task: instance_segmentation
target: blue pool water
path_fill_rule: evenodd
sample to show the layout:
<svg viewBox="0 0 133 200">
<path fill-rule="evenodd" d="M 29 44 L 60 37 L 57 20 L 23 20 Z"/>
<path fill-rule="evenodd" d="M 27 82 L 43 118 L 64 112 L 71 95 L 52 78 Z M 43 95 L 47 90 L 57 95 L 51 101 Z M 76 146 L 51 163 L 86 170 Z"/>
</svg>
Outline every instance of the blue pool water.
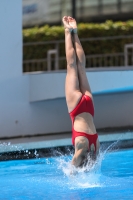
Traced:
<svg viewBox="0 0 133 200">
<path fill-rule="evenodd" d="M 76 175 L 70 175 L 71 168 L 70 165 L 71 156 L 64 156 L 58 157 L 37 159 L 0 162 L 0 200 L 59 200 L 117 200 L 133 200 L 133 150 L 129 149 L 130 150 L 123 150 L 114 152 L 106 153 L 101 153 L 98 163 L 92 167 L 85 170 L 82 169 L 78 170 Z"/>
</svg>

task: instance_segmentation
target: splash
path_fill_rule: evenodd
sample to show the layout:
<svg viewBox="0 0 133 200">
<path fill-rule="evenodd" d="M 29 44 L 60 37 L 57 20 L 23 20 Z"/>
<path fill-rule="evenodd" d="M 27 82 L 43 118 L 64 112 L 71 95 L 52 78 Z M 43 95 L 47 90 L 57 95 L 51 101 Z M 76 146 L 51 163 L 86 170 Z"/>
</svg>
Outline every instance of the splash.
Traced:
<svg viewBox="0 0 133 200">
<path fill-rule="evenodd" d="M 96 161 L 95 162 L 90 160 L 90 158 L 88 158 L 88 162 L 87 165 L 86 165 L 81 168 L 77 168 L 72 165 L 71 166 L 72 154 L 68 157 L 67 155 L 67 160 L 65 156 L 63 156 L 63 155 L 57 159 L 58 165 L 58 169 L 59 169 L 63 172 L 64 176 L 68 178 L 67 181 L 67 185 L 68 185 L 70 189 L 85 188 L 102 187 L 106 187 L 108 182 L 110 181 L 109 179 L 102 175 L 101 170 L 101 165 L 103 160 L 104 160 L 107 153 L 112 152 L 112 151 L 118 142 L 119 141 L 112 143 L 109 147 L 104 150 L 104 151 L 100 149 L 99 156 L 98 156 Z"/>
<path fill-rule="evenodd" d="M 0 141 L 0 152 L 3 153 L 17 151 L 25 151 L 27 154 L 28 150 L 24 149 L 19 143 L 19 145 L 11 144 L 11 142 L 5 142 L 1 143 Z"/>
<path fill-rule="evenodd" d="M 25 149 L 22 145 L 18 144 L 17 145 L 15 144 L 11 144 L 11 142 L 6 143 L 6 142 L 1 143 L 0 141 L 0 159 L 2 158 L 3 161 L 3 153 L 4 155 L 4 160 L 8 160 L 8 158 L 11 159 L 15 159 L 20 158 L 21 160 L 21 155 L 20 157 L 21 153 L 25 159 L 31 158 L 31 156 L 34 158 L 39 158 L 39 155 L 36 149 L 32 150 Z M 9 155 L 14 155 L 12 156 Z"/>
<path fill-rule="evenodd" d="M 75 168 L 72 164 L 71 166 L 71 161 L 72 157 L 70 155 L 69 160 L 66 161 L 64 157 L 62 155 L 62 157 L 58 159 L 58 169 L 62 170 L 63 173 L 66 178 L 66 183 L 69 189 L 74 189 L 83 188 L 83 189 L 87 188 L 98 187 L 102 187 L 101 183 L 100 182 L 100 175 L 101 177 L 100 168 L 100 162 L 101 164 L 100 156 L 98 162 L 90 166 L 90 165 L 85 166 L 81 168 Z"/>
</svg>

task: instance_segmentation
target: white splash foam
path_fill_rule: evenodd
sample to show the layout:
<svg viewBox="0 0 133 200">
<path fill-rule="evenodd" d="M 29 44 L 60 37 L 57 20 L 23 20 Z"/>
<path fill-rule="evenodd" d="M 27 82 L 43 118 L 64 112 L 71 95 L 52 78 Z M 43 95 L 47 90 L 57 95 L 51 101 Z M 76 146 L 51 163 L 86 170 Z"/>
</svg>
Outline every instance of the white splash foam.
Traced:
<svg viewBox="0 0 133 200">
<path fill-rule="evenodd" d="M 87 165 L 82 167 L 83 168 L 76 168 L 72 165 L 71 164 L 72 154 L 70 157 L 66 162 L 66 156 L 61 156 L 61 157 L 57 159 L 58 163 L 58 169 L 60 169 L 68 179 L 67 180 L 67 184 L 70 189 L 85 188 L 102 187 L 106 187 L 106 181 L 108 182 L 101 172 L 101 164 L 105 157 L 109 150 L 109 153 L 114 146 L 115 146 L 118 141 L 109 146 L 107 149 L 102 152 L 100 151 L 99 155 L 96 162 L 91 163 L 89 159 Z"/>
</svg>

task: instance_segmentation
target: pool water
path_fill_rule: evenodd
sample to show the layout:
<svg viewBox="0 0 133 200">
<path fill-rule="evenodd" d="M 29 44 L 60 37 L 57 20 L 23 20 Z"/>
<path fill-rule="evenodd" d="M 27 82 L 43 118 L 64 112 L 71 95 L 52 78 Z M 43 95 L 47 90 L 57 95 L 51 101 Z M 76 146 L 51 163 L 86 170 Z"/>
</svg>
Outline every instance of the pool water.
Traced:
<svg viewBox="0 0 133 200">
<path fill-rule="evenodd" d="M 133 149 L 128 149 L 114 152 L 106 153 L 105 152 L 101 153 L 97 164 L 90 168 L 86 169 L 78 169 L 76 175 L 70 175 L 71 169 L 72 171 L 70 164 L 71 156 L 63 156 L 57 157 L 36 159 L 30 160 L 20 160 L 12 161 L 0 162 L 0 200 L 59 200 L 116 200 L 133 200 Z"/>
</svg>

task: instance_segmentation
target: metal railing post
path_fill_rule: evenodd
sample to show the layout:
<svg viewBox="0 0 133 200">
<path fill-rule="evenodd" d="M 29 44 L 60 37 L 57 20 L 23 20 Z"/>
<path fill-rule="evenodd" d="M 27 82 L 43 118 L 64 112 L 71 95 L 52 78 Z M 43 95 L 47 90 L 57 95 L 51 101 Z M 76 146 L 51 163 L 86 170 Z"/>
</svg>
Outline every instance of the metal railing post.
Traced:
<svg viewBox="0 0 133 200">
<path fill-rule="evenodd" d="M 47 53 L 47 67 L 48 71 L 51 71 L 51 55 L 54 54 L 55 54 L 55 63 L 54 67 L 57 71 L 58 67 L 58 53 L 56 49 L 51 49 L 53 50 L 48 50 Z"/>
<path fill-rule="evenodd" d="M 128 66 L 128 62 L 127 53 L 127 45 L 125 45 L 124 48 L 124 60 L 125 66 Z"/>
<path fill-rule="evenodd" d="M 55 46 L 56 49 L 56 53 L 57 51 L 56 56 L 56 60 L 55 63 L 56 61 L 55 66 L 55 70 L 58 70 L 59 68 L 59 43 L 56 43 L 56 48 Z"/>
<path fill-rule="evenodd" d="M 125 66 L 128 66 L 128 49 L 131 48 L 133 49 L 133 44 L 126 44 L 124 47 L 124 56 L 125 62 Z M 131 61 L 132 63 L 133 58 L 133 54 L 130 56 L 132 56 Z"/>
</svg>

